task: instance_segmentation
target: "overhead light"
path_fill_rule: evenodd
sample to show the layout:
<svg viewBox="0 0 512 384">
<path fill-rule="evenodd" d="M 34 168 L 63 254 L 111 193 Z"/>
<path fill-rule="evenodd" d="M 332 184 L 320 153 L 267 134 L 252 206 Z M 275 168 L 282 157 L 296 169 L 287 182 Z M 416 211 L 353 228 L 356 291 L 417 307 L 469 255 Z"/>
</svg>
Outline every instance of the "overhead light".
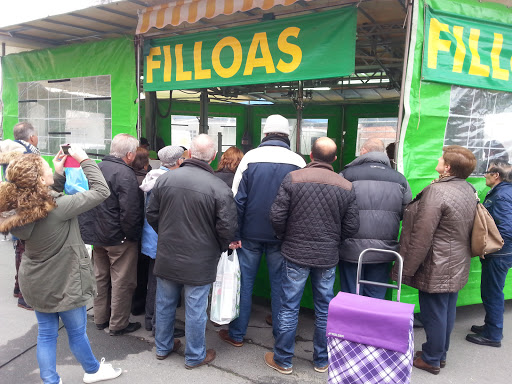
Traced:
<svg viewBox="0 0 512 384">
<path fill-rule="evenodd" d="M 319 91 L 327 91 L 331 90 L 331 87 L 314 87 L 312 88 L 304 88 L 304 90 Z"/>
</svg>

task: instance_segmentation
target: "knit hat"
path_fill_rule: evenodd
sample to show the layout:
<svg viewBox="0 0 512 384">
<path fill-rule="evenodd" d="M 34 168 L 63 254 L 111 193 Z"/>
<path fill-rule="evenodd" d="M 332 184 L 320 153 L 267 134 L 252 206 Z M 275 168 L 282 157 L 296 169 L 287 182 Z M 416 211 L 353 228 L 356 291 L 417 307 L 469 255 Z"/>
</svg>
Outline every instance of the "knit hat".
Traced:
<svg viewBox="0 0 512 384">
<path fill-rule="evenodd" d="M 168 166 L 166 165 L 174 166 L 178 160 L 183 154 L 184 152 L 183 148 L 179 146 L 171 145 L 172 146 L 167 146 L 163 148 L 158 151 L 158 157 L 160 160 L 163 166 Z"/>
<path fill-rule="evenodd" d="M 275 114 L 276 115 L 271 115 L 267 117 L 263 130 L 263 134 L 274 133 L 279 133 L 289 135 L 290 133 L 290 129 L 289 124 L 287 119 L 281 115 Z"/>
</svg>

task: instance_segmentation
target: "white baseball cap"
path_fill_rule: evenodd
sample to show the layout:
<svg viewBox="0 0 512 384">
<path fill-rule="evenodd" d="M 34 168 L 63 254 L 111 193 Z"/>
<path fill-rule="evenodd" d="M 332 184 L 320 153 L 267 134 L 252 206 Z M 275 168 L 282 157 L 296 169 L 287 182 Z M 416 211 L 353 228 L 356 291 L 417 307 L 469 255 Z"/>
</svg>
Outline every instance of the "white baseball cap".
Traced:
<svg viewBox="0 0 512 384">
<path fill-rule="evenodd" d="M 276 114 L 268 116 L 266 120 L 263 130 L 263 134 L 274 133 L 279 133 L 289 135 L 290 133 L 290 129 L 289 124 L 287 119 L 281 115 Z"/>
</svg>

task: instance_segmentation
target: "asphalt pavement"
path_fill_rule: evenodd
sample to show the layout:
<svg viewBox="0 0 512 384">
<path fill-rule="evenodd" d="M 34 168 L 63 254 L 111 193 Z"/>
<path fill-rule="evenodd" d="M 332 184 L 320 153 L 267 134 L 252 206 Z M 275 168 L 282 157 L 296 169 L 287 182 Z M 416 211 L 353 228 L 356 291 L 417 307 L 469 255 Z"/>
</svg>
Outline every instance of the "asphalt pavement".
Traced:
<svg viewBox="0 0 512 384">
<path fill-rule="evenodd" d="M 107 362 L 123 369 L 123 375 L 110 382 L 118 384 L 151 383 L 179 383 L 183 384 L 198 383 L 230 384 L 247 383 L 327 383 L 327 373 L 316 373 L 312 366 L 314 314 L 309 310 L 301 310 L 296 340 L 296 356 L 293 363 L 293 374 L 285 376 L 267 367 L 262 359 L 265 353 L 273 350 L 272 328 L 266 324 L 264 318 L 270 311 L 270 306 L 262 300 L 256 300 L 244 346 L 238 349 L 221 341 L 216 333 L 220 330 L 208 322 L 206 333 L 206 346 L 216 350 L 218 356 L 211 364 L 191 370 L 184 369 L 184 347 L 165 360 L 156 360 L 154 338 L 143 327 L 132 334 L 114 337 L 109 336 L 108 330 L 100 331 L 95 328 L 92 317 L 93 309 L 89 305 L 88 334 L 93 351 L 98 359 L 105 357 Z M 467 384 L 471 383 L 486 384 L 512 383 L 512 301 L 506 302 L 505 319 L 505 335 L 501 348 L 481 347 L 464 340 L 472 324 L 483 324 L 484 308 L 479 305 L 458 308 L 455 326 L 451 339 L 451 345 L 446 367 L 436 376 L 413 368 L 411 383 L 416 384 Z M 14 250 L 10 241 L 0 242 L 0 384 L 29 384 L 41 382 L 36 358 L 37 324 L 34 313 L 17 307 L 17 300 L 13 296 L 14 274 Z M 57 351 L 57 368 L 64 384 L 82 383 L 83 370 L 69 350 L 65 328 L 60 328 Z M 415 329 L 415 344 L 417 350 L 426 339 L 423 329 Z M 184 310 L 179 308 L 177 326 L 183 326 Z M 143 325 L 143 316 L 132 317 L 131 321 L 140 321 Z"/>
</svg>

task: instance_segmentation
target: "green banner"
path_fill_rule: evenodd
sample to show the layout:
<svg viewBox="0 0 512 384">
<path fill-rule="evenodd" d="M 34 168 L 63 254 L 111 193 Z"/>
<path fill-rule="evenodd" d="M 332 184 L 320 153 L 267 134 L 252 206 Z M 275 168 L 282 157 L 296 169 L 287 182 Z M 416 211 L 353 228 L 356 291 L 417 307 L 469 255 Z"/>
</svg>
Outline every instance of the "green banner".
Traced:
<svg viewBox="0 0 512 384">
<path fill-rule="evenodd" d="M 314 79 L 345 76 L 353 73 L 355 64 L 356 8 L 350 7 L 333 11 L 259 23 L 246 26 L 175 37 L 150 40 L 144 48 L 144 91 L 150 91 L 214 87 Z"/>
<path fill-rule="evenodd" d="M 472 87 L 500 90 L 511 92 L 512 88 L 511 68 L 512 46 L 512 26 L 453 14 L 432 9 L 428 5 L 425 10 L 425 35 L 422 74 L 422 78 L 426 80 Z"/>
</svg>

